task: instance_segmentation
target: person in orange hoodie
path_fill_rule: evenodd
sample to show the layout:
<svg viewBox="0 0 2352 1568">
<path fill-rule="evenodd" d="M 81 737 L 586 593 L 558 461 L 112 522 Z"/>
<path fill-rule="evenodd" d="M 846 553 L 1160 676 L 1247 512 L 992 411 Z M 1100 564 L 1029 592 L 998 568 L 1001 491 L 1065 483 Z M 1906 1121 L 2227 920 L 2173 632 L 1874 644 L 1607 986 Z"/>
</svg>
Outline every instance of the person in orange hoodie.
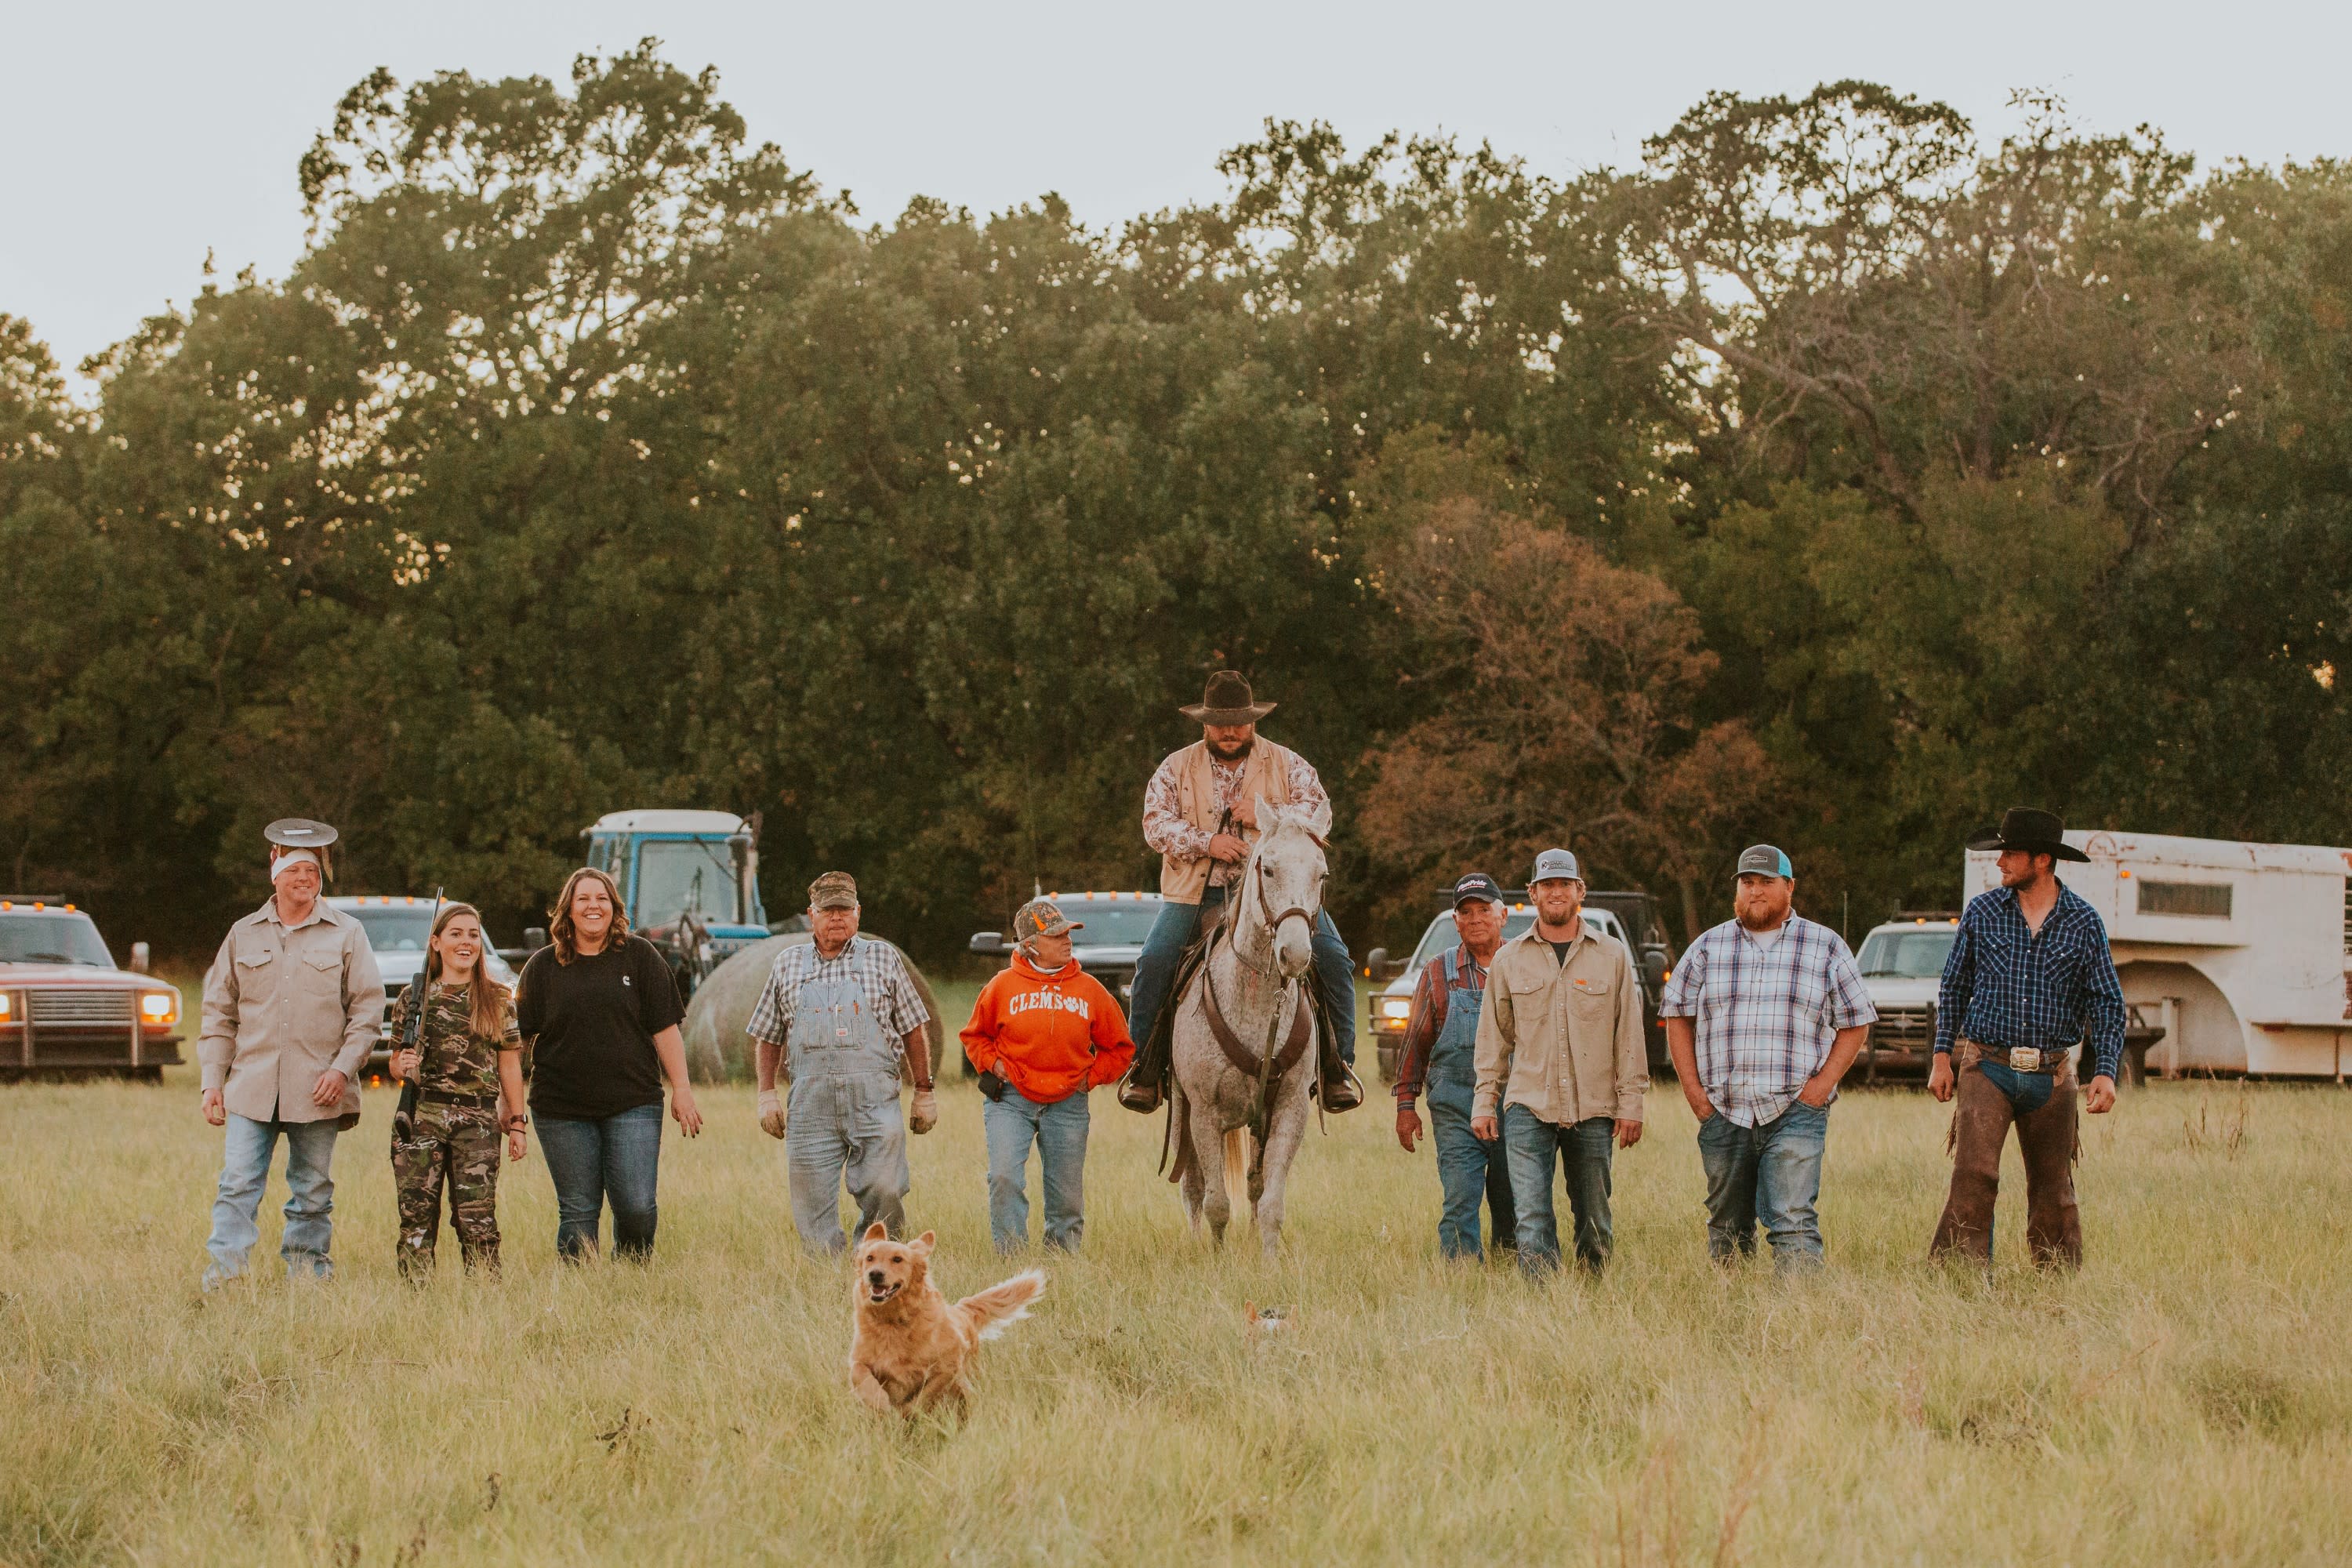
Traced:
<svg viewBox="0 0 2352 1568">
<path fill-rule="evenodd" d="M 1079 929 L 1049 900 L 1036 899 L 1023 906 L 1014 917 L 1015 957 L 982 990 L 960 1037 L 988 1102 L 983 1107 L 992 1235 L 1000 1253 L 1015 1250 L 1028 1242 L 1027 1159 L 1033 1141 L 1041 1153 L 1045 1246 L 1076 1252 L 1083 1234 L 1083 1167 L 1089 1123 L 1088 1091 L 1119 1080 L 1135 1051 L 1122 1011 L 1109 992 L 1075 962 L 1071 931 Z"/>
</svg>

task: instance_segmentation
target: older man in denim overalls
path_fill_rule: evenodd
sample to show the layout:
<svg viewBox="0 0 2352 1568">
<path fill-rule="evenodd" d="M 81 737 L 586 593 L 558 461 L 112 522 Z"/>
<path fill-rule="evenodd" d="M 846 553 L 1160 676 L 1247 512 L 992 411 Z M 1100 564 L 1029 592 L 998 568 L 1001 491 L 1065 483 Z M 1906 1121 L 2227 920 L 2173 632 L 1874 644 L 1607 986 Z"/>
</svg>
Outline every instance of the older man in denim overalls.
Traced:
<svg viewBox="0 0 2352 1568">
<path fill-rule="evenodd" d="M 785 1140 L 793 1219 L 805 1248 L 813 1255 L 838 1255 L 848 1244 L 838 1213 L 844 1185 L 859 1208 L 859 1233 L 879 1219 L 894 1237 L 904 1231 L 903 1200 L 911 1184 L 898 1094 L 902 1058 L 913 1071 L 912 1131 L 927 1132 L 937 1120 L 927 1039 L 928 1011 L 895 947 L 857 934 L 856 884 L 846 873 L 829 872 L 811 885 L 812 943 L 787 947 L 778 957 L 747 1031 L 757 1043 L 762 1130 Z M 781 1106 L 774 1084 L 779 1055 L 789 1047 L 790 1106 Z"/>
<path fill-rule="evenodd" d="M 1440 1252 L 1449 1259 L 1481 1257 L 1479 1205 L 1483 1194 L 1489 1211 L 1494 1246 L 1515 1250 L 1517 1219 L 1503 1147 L 1476 1139 L 1470 1130 L 1475 1079 L 1475 1040 L 1485 998 L 1486 966 L 1499 947 L 1505 920 L 1501 889 L 1484 872 L 1472 872 L 1458 881 L 1453 897 L 1460 943 L 1429 963 L 1415 988 L 1395 1085 L 1398 1142 L 1412 1153 L 1423 1127 L 1413 1102 L 1425 1086 L 1430 1103 L 1431 1128 L 1443 1194 L 1439 1230 Z"/>
</svg>

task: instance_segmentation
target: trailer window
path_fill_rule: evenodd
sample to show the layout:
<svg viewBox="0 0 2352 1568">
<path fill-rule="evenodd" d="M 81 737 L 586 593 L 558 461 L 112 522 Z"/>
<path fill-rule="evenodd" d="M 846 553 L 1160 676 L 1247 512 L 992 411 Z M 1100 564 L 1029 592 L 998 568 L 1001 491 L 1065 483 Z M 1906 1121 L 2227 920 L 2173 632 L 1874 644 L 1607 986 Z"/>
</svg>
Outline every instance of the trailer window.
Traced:
<svg viewBox="0 0 2352 1568">
<path fill-rule="evenodd" d="M 2232 889 L 2231 885 L 2152 880 L 2137 879 L 2137 909 L 2140 914 L 2228 919 L 2232 913 Z"/>
</svg>

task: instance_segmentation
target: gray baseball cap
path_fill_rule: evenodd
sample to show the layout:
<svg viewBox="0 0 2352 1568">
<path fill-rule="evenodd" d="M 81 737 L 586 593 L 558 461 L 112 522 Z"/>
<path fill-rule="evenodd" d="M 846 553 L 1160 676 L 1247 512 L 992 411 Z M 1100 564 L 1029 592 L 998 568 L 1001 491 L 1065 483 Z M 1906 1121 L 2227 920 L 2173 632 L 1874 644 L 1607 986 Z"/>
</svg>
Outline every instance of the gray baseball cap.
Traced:
<svg viewBox="0 0 2352 1568">
<path fill-rule="evenodd" d="M 1578 860 L 1570 850 L 1555 847 L 1540 852 L 1535 861 L 1529 885 L 1548 879 L 1564 879 L 1583 881 Z"/>
<path fill-rule="evenodd" d="M 1790 861 L 1784 852 L 1773 846 L 1759 844 L 1745 849 L 1738 859 L 1736 875 L 1757 874 L 1793 879 L 1793 872 Z"/>
</svg>

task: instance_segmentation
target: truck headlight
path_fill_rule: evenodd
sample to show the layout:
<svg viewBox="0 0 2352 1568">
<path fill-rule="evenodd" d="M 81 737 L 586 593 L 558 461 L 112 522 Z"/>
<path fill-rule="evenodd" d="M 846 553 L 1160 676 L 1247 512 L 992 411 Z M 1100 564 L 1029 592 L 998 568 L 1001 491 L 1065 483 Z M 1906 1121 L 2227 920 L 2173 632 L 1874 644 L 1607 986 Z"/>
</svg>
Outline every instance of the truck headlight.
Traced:
<svg viewBox="0 0 2352 1568">
<path fill-rule="evenodd" d="M 1412 1005 L 1410 998 L 1384 998 L 1381 1004 L 1381 1016 L 1384 1024 L 1403 1026 L 1410 1019 Z"/>
<path fill-rule="evenodd" d="M 180 999 L 175 992 L 150 992 L 142 994 L 140 1001 L 140 1012 L 143 1021 L 151 1025 L 168 1025 L 176 1021 L 179 1014 Z"/>
</svg>

